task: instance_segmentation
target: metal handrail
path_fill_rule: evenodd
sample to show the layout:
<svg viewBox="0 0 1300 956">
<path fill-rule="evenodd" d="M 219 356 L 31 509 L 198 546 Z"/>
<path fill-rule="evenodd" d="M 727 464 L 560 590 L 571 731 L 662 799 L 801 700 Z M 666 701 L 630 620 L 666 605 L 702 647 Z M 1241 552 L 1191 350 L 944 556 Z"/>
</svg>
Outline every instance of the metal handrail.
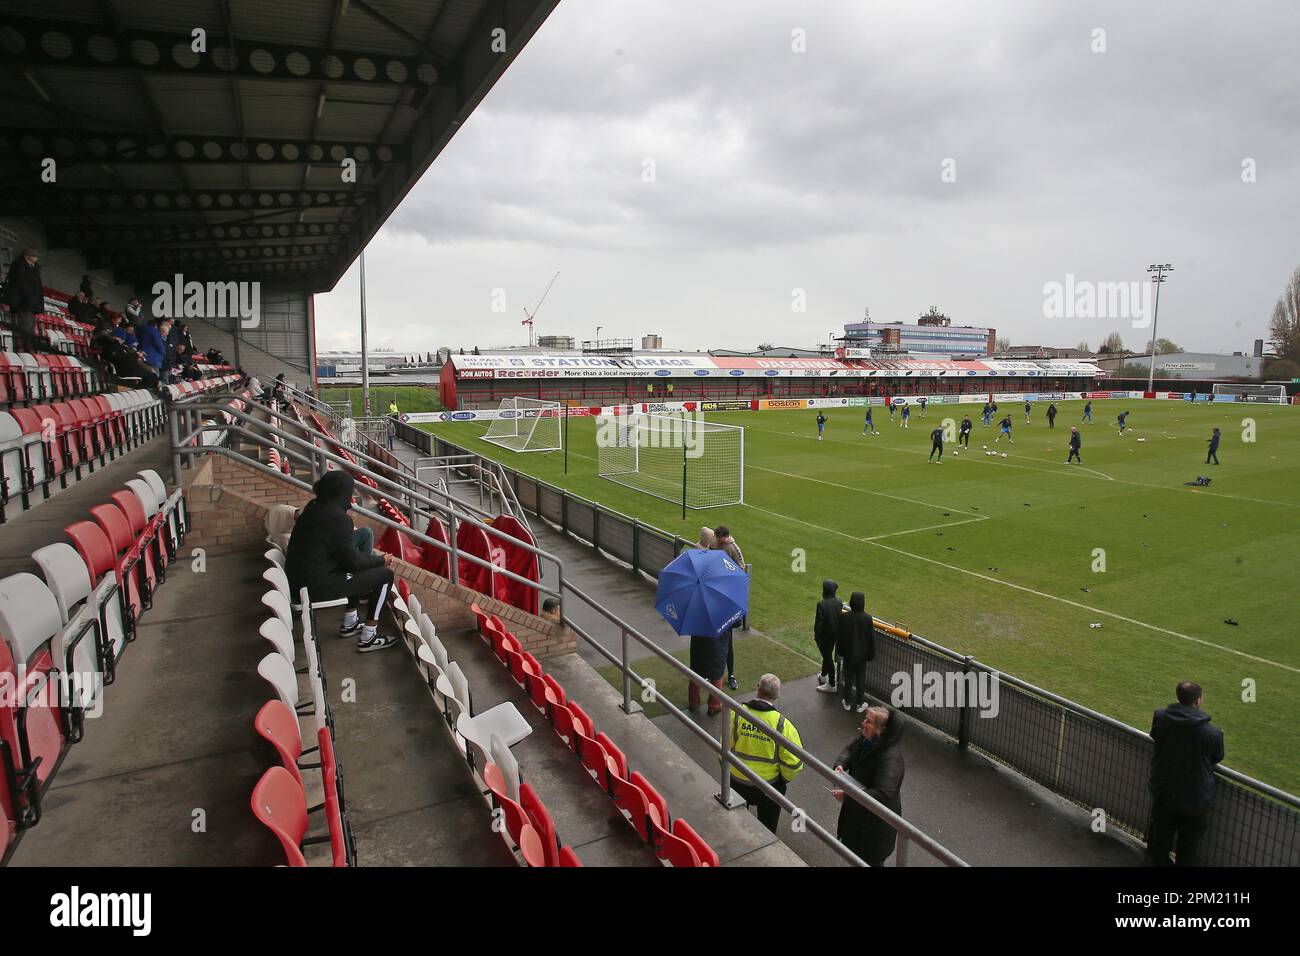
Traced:
<svg viewBox="0 0 1300 956">
<path fill-rule="evenodd" d="M 447 495 L 447 504 L 441 506 L 431 499 L 416 493 L 433 511 L 446 514 L 449 520 L 449 544 L 363 507 L 357 508 L 358 513 L 450 554 L 451 580 L 459 585 L 459 561 L 463 560 L 535 590 L 563 601 L 564 567 L 561 559 L 524 541 L 507 535 L 469 514 L 461 514 L 453 496 Z M 260 422 L 245 412 L 225 405 L 217 409 L 295 445 L 311 449 L 306 455 L 287 445 L 276 445 L 255 430 L 227 423 L 201 423 L 187 431 L 180 428 L 178 417 L 182 414 L 195 414 L 210 402 L 196 401 L 196 397 L 172 404 L 169 410 L 169 420 L 172 431 L 173 471 L 177 485 L 182 484 L 181 459 L 219 453 L 253 467 L 303 490 L 311 491 L 311 485 L 257 460 L 220 446 L 190 444 L 196 436 L 209 431 L 233 432 L 260 446 L 272 447 L 310 466 L 315 474 L 320 470 L 316 458 L 331 462 L 403 491 L 402 486 L 381 475 L 265 422 Z M 508 538 L 511 544 L 555 565 L 558 583 L 557 589 L 531 580 L 460 549 L 455 540 L 460 522 L 467 522 L 495 538 Z M 389 496 L 375 488 L 366 488 L 363 494 L 391 501 Z M 303 425 L 308 434 L 329 438 Z"/>
<path fill-rule="evenodd" d="M 513 484 L 507 479 L 504 467 L 499 463 L 468 453 L 464 455 L 425 457 L 417 457 L 411 469 L 418 479 L 421 471 L 430 470 L 451 472 L 462 469 L 477 472 L 480 486 L 480 501 L 485 478 L 489 495 L 494 494 L 499 498 L 506 513 L 520 521 L 531 535 L 532 531 L 525 511 L 518 500 Z M 449 489 L 451 483 L 443 478 L 436 478 L 434 484 L 441 480 L 443 490 Z M 472 482 L 474 478 L 463 479 Z M 461 463 L 458 459 L 468 459 Z M 423 464 L 431 462 L 439 464 Z"/>
<path fill-rule="evenodd" d="M 914 842 L 945 865 L 963 867 L 969 864 L 907 820 L 873 798 L 848 774 L 839 774 L 804 747 L 760 721 L 746 720 L 749 724 L 768 736 L 781 748 L 795 755 L 821 776 L 893 828 L 901 840 L 895 855 L 900 865 L 905 865 L 908 841 Z M 631 683 L 645 689 L 650 685 L 631 668 L 627 654 L 627 638 L 632 638 L 692 683 L 722 700 L 728 711 L 745 716 L 744 704 L 699 676 L 658 644 L 610 612 L 568 580 L 561 587 L 620 628 L 623 644 L 621 660 L 566 617 L 565 624 L 594 648 L 602 657 L 619 667 L 623 675 L 624 711 L 632 713 Z M 729 746 L 731 719 L 724 719 L 722 741 L 717 739 L 670 701 L 657 695 L 654 699 L 714 750 L 722 763 L 719 799 L 724 806 L 729 804 L 731 768 L 735 767 L 767 796 L 792 813 L 798 813 L 810 830 L 839 855 L 854 865 L 865 865 L 861 859 L 788 798 L 758 776 L 736 756 Z"/>
</svg>

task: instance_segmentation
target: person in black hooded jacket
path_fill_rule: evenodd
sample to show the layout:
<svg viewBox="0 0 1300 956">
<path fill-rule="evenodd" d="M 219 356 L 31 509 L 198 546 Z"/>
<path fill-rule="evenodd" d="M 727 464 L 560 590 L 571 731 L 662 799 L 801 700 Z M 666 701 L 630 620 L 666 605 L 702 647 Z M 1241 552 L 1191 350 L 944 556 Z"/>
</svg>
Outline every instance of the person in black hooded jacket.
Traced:
<svg viewBox="0 0 1300 956">
<path fill-rule="evenodd" d="M 865 595 L 861 592 L 852 592 L 850 599 L 849 610 L 842 620 L 836 654 L 842 661 L 841 687 L 843 708 L 847 711 L 856 708 L 860 714 L 867 710 L 865 699 L 866 664 L 874 659 L 875 646 L 873 617 L 865 610 Z"/>
<path fill-rule="evenodd" d="M 301 588 L 306 587 L 313 601 L 349 598 L 340 637 L 358 637 L 357 651 L 366 652 L 392 646 L 398 639 L 377 633 L 379 615 L 395 578 L 383 553 L 363 554 L 357 548 L 352 520 L 349 516 L 355 484 L 351 474 L 334 469 L 326 473 L 313 487 L 316 497 L 306 505 L 295 523 L 286 553 L 285 570 L 295 602 Z M 366 600 L 366 616 L 364 625 L 359 618 L 358 607 L 362 598 Z"/>
<path fill-rule="evenodd" d="M 897 814 L 902 813 L 901 792 L 905 769 L 903 755 L 899 745 L 904 729 L 904 717 L 892 708 L 871 707 L 866 712 L 859 737 L 841 752 L 836 762 L 836 772 L 842 772 L 853 778 L 870 796 Z M 851 798 L 845 799 L 844 790 L 833 790 L 832 794 L 841 802 L 836 838 L 871 866 L 882 866 L 895 849 L 897 834 L 893 827 Z"/>
<path fill-rule="evenodd" d="M 834 693 L 836 689 L 836 677 L 834 657 L 840 631 L 841 622 L 845 609 L 842 602 L 836 595 L 838 585 L 834 580 L 827 579 L 823 580 L 823 597 L 816 607 L 814 625 L 814 639 L 822 657 L 822 666 L 816 690 L 826 693 Z"/>
<path fill-rule="evenodd" d="M 1151 735 L 1154 742 L 1150 781 L 1153 804 L 1148 837 L 1149 862 L 1156 866 L 1169 866 L 1169 853 L 1176 847 L 1176 866 L 1196 866 L 1199 842 L 1206 827 L 1215 796 L 1214 766 L 1224 759 L 1223 731 L 1211 723 L 1211 717 L 1200 709 L 1203 702 L 1202 688 L 1194 682 L 1182 682 L 1175 688 L 1178 701 L 1154 713 Z"/>
</svg>

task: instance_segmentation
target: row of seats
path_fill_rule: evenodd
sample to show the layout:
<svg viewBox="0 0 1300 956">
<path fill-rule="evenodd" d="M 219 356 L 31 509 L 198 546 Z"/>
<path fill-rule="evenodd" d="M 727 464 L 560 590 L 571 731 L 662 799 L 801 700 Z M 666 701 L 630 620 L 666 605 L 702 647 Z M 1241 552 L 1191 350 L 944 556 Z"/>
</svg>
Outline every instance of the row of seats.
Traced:
<svg viewBox="0 0 1300 956">
<path fill-rule="evenodd" d="M 274 747 L 281 763 L 268 769 L 255 786 L 250 800 L 254 816 L 276 835 L 283 849 L 287 865 L 300 868 L 309 865 L 303 849 L 309 845 L 329 843 L 333 867 L 356 866 L 355 840 L 346 813 L 342 769 L 334 752 L 334 725 L 327 698 L 325 668 L 320 652 L 314 609 L 341 603 L 337 601 L 311 603 L 304 588 L 295 603 L 284 570 L 284 552 L 274 546 L 265 553 L 269 564 L 263 575 L 269 586 L 261 601 L 271 613 L 258 632 L 273 648 L 260 662 L 257 670 L 277 694 L 259 710 L 253 722 L 258 733 Z M 323 810 L 327 832 L 319 836 L 308 836 L 311 814 Z M 303 770 L 320 769 L 320 804 L 308 806 L 308 789 L 315 789 L 315 774 L 305 778 Z M 303 666 L 298 668 L 299 656 L 294 635 L 294 612 L 299 613 Z M 300 700 L 299 676 L 307 677 L 309 700 Z M 302 758 L 315 754 L 319 762 L 304 764 Z M 299 724 L 300 715 L 308 720 L 306 732 Z"/>
<path fill-rule="evenodd" d="M 96 466 L 132 450 L 161 431 L 165 422 L 161 402 L 144 389 L 91 396 L 87 398 L 12 408 L 0 416 L 0 521 L 9 518 L 11 502 L 24 511 L 81 477 L 83 468 L 93 472 Z"/>
<path fill-rule="evenodd" d="M 241 376 L 234 373 L 229 373 L 199 380 L 189 380 L 162 386 L 163 392 L 169 400 L 175 401 L 203 393 L 227 387 L 241 381 Z"/>
<path fill-rule="evenodd" d="M 671 819 L 666 801 L 640 772 L 629 772 L 628 762 L 624 754 L 604 732 L 595 732 L 593 721 L 574 700 L 568 699 L 558 682 L 542 668 L 537 658 L 527 651 L 496 615 L 487 614 L 476 604 L 470 607 L 477 620 L 480 636 L 489 643 L 501 664 L 509 669 L 515 680 L 604 791 L 625 815 L 643 842 L 652 848 L 661 861 L 676 866 L 720 866 L 718 855 L 683 818 Z"/>
<path fill-rule="evenodd" d="M 0 580 L 0 683 L 6 690 L 0 698 L 0 855 L 7 859 L 21 833 L 41 821 L 41 800 L 70 746 L 83 738 L 86 718 L 98 715 L 104 688 L 113 683 L 126 645 L 135 639 L 140 618 L 152 605 L 152 597 L 184 540 L 189 521 L 181 491 L 169 494 L 159 474 L 149 469 L 110 495 L 110 501 L 90 508 L 91 519 L 76 522 L 64 529 L 72 543 L 55 542 L 31 553 L 45 580 L 23 571 Z"/>
<path fill-rule="evenodd" d="M 504 702 L 482 713 L 475 713 L 468 679 L 458 664 L 450 659 L 433 623 L 404 581 L 399 581 L 394 607 L 409 651 L 413 653 L 455 743 L 474 774 L 495 813 L 500 814 L 505 825 L 502 834 L 523 865 L 531 867 L 581 867 L 577 854 L 560 840 L 551 815 L 533 787 L 521 778 L 520 768 L 510 748 L 530 734 L 532 728 L 513 703 Z"/>
<path fill-rule="evenodd" d="M 94 368 L 76 357 L 62 354 L 18 352 L 0 350 L 0 404 L 25 404 L 90 395 L 102 390 L 101 377 Z"/>
</svg>

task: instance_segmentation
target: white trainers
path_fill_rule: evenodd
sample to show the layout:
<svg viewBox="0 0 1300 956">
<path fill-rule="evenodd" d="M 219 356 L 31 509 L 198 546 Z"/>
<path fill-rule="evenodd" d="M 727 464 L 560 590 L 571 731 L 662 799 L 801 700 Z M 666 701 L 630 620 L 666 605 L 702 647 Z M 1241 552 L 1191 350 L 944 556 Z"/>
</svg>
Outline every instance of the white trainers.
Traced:
<svg viewBox="0 0 1300 956">
<path fill-rule="evenodd" d="M 859 704 L 856 709 L 857 713 L 865 713 L 869 707 L 868 703 L 864 701 L 863 703 Z"/>
<path fill-rule="evenodd" d="M 850 703 L 847 701 L 842 701 L 843 708 L 846 712 L 852 710 Z"/>
<path fill-rule="evenodd" d="M 818 692 L 834 694 L 837 690 L 836 684 L 832 682 L 828 682 L 819 685 L 816 689 Z"/>
</svg>

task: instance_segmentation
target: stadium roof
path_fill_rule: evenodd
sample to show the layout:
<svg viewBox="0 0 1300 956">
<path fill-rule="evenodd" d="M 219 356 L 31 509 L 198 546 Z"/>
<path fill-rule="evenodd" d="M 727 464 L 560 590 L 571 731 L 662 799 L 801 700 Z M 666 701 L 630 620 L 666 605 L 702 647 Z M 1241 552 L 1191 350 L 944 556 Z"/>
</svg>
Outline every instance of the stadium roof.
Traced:
<svg viewBox="0 0 1300 956">
<path fill-rule="evenodd" d="M 121 281 L 144 281 L 179 270 L 189 279 L 285 281 L 316 292 L 332 287 L 555 7 L 559 0 L 116 0 L 43 0 L 7 4 L 0 31 L 0 215 L 31 217 L 44 223 L 50 246 L 82 248 L 89 268 L 111 268 Z M 54 182 L 42 181 L 42 162 L 54 158 Z M 355 182 L 344 181 L 343 162 L 355 159 Z"/>
</svg>

